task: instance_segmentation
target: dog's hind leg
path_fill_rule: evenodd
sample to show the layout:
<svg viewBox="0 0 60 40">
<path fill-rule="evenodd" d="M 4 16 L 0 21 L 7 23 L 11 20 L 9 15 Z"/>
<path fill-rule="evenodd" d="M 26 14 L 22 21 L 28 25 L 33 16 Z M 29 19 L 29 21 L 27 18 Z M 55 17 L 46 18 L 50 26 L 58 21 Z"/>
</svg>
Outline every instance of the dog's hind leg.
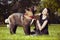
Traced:
<svg viewBox="0 0 60 40">
<path fill-rule="evenodd" d="M 17 25 L 14 25 L 13 32 L 16 33 Z"/>
<path fill-rule="evenodd" d="M 11 34 L 15 34 L 16 33 L 17 25 L 10 24 L 10 32 Z"/>
</svg>

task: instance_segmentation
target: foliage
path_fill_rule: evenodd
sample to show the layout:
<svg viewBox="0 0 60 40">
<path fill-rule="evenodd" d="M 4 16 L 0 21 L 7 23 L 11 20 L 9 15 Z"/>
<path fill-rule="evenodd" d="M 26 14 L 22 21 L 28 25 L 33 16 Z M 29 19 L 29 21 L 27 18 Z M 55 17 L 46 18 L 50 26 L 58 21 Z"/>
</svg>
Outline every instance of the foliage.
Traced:
<svg viewBox="0 0 60 40">
<path fill-rule="evenodd" d="M 38 4 L 36 3 L 40 0 L 19 0 L 21 1 L 17 0 L 10 0 L 13 2 L 10 4 L 6 3 L 9 1 L 7 0 L 1 0 L 3 1 L 0 0 L 0 15 L 2 18 L 3 19 L 0 18 L 0 19 L 4 24 L 4 20 L 11 14 L 16 12 L 23 13 L 24 13 L 25 8 L 31 7 L 33 5 Z M 2 3 L 4 4 L 1 4 Z"/>
<path fill-rule="evenodd" d="M 38 9 L 44 8 L 45 8 L 45 7 L 50 9 L 52 14 L 53 13 L 56 11 L 58 11 L 59 6 L 57 1 L 55 0 L 41 0 L 41 1 L 38 7 L 40 6 L 40 8 Z"/>
<path fill-rule="evenodd" d="M 24 13 L 24 9 L 27 7 L 27 8 L 36 5 L 37 6 L 37 12 L 39 12 L 43 8 L 47 7 L 47 8 L 49 8 L 51 12 L 50 14 L 51 14 L 51 18 L 53 21 L 54 13 L 55 11 L 60 11 L 58 10 L 60 8 L 60 0 L 20 0 L 20 1 L 19 0 L 12 0 L 13 1 L 11 4 L 6 4 L 6 2 L 8 2 L 8 0 L 6 1 L 6 0 L 4 0 L 5 2 L 4 2 L 4 5 L 2 5 L 0 4 L 0 15 L 1 17 L 0 17 L 0 20 L 2 20 L 2 22 L 4 22 L 4 20 L 11 14 L 15 12 L 21 12 Z M 0 0 L 0 3 L 1 3 L 1 0 Z M 2 1 L 3 1 L 3 0 Z"/>
<path fill-rule="evenodd" d="M 39 3 L 37 7 L 38 9 L 37 9 L 39 13 L 39 9 L 41 11 L 41 9 L 45 8 L 45 7 L 50 9 L 50 13 L 49 13 L 50 18 L 49 19 L 50 20 L 50 23 L 53 23 L 54 20 L 56 20 L 55 22 L 60 19 L 58 19 L 57 17 L 55 17 L 55 14 L 53 13 L 58 12 L 58 10 L 60 8 L 60 3 L 59 3 L 60 1 L 57 0 L 41 0 L 39 5 Z M 57 20 L 56 19 L 57 18 Z M 57 15 L 58 16 L 58 15 Z"/>
</svg>

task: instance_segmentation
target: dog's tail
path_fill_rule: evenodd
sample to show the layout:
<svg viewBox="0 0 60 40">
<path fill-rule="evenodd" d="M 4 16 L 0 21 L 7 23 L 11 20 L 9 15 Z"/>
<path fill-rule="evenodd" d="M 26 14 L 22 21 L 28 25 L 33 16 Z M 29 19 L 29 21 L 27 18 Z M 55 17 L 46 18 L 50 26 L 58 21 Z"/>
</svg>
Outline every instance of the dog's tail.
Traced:
<svg viewBox="0 0 60 40">
<path fill-rule="evenodd" d="M 5 19 L 5 23 L 9 23 L 9 19 Z"/>
<path fill-rule="evenodd" d="M 5 22 L 7 25 L 7 29 L 9 26 L 10 21 L 8 17 L 6 20 L 5 18 Z"/>
</svg>

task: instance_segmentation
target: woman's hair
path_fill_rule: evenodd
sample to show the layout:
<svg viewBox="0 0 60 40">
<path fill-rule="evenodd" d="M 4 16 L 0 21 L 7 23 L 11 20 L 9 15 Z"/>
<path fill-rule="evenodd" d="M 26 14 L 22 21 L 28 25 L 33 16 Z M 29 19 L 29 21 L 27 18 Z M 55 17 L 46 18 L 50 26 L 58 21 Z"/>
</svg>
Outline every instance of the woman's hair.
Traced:
<svg viewBox="0 0 60 40">
<path fill-rule="evenodd" d="M 48 12 L 47 10 L 48 15 L 50 15 L 50 10 L 51 9 L 47 8 Z"/>
<path fill-rule="evenodd" d="M 50 25 L 50 10 L 51 9 L 47 8 L 46 7 L 48 15 L 47 14 L 48 17 L 48 21 Z M 46 8 L 42 8 L 40 11 L 42 14 L 42 11 Z"/>
<path fill-rule="evenodd" d="M 50 10 L 51 9 L 47 8 L 48 18 L 48 22 L 50 26 Z"/>
<path fill-rule="evenodd" d="M 42 13 L 42 12 L 45 8 L 41 8 L 39 12 Z M 48 8 L 46 8 L 48 11 L 47 13 L 50 13 L 50 9 Z"/>
</svg>

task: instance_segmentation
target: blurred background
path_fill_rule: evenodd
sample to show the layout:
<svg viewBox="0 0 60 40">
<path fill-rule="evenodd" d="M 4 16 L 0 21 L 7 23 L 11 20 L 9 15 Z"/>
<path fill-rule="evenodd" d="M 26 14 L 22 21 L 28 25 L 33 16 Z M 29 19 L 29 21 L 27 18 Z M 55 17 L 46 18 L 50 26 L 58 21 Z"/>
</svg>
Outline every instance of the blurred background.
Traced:
<svg viewBox="0 0 60 40">
<path fill-rule="evenodd" d="M 50 9 L 50 15 L 49 13 L 50 17 L 49 21 L 50 19 L 50 24 L 60 24 L 60 0 L 0 0 L 0 24 L 4 24 L 4 21 L 10 14 L 15 13 L 24 13 L 25 8 L 27 7 L 27 8 L 32 6 L 36 6 L 37 8 L 37 9 L 36 13 L 40 12 L 42 8 L 46 8 L 45 7 Z"/>
</svg>

